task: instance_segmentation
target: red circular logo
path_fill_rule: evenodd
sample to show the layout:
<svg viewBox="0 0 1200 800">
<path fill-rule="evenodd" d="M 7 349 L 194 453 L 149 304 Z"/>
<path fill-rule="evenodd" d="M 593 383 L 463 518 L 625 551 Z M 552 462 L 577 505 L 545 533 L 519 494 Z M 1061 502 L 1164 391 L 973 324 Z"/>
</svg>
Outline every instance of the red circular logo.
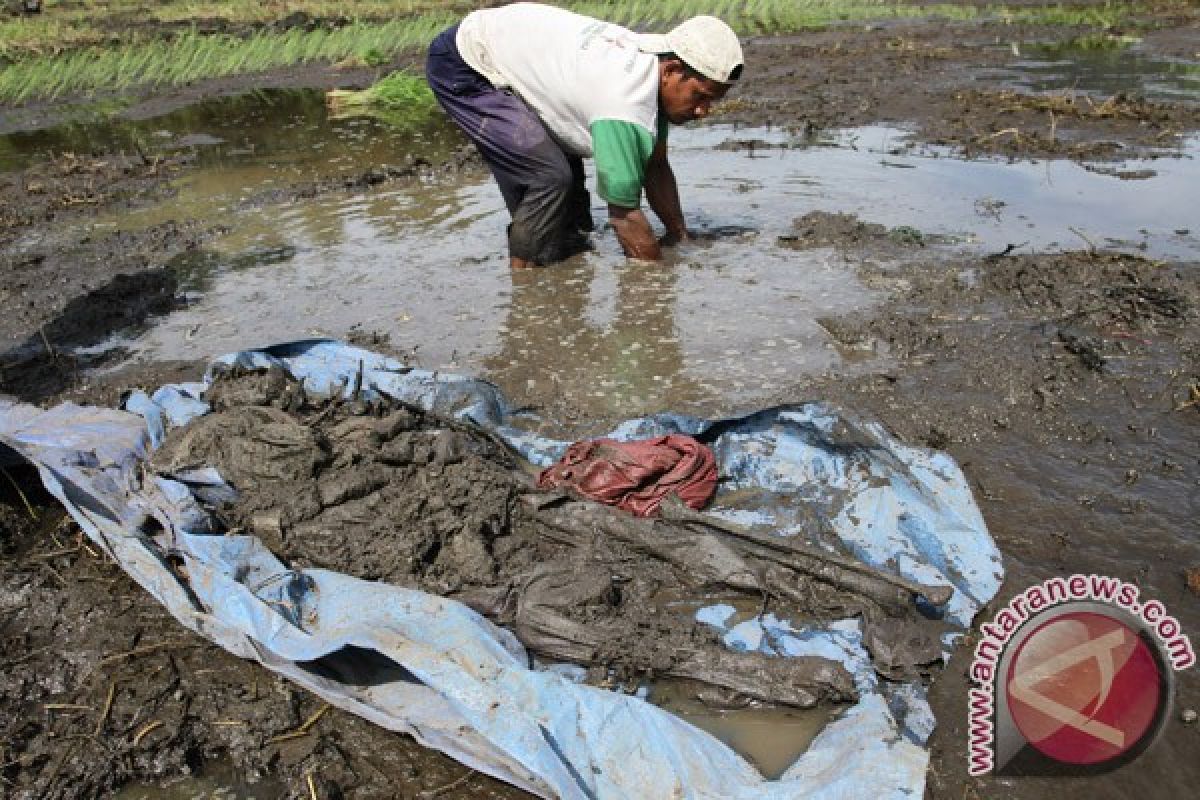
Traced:
<svg viewBox="0 0 1200 800">
<path fill-rule="evenodd" d="M 1118 619 L 1099 613 L 1079 611 L 1059 615 L 1039 626 L 1023 641 L 1010 663 L 1005 685 L 1012 720 L 1026 741 L 1046 756 L 1068 764 L 1096 765 L 1118 757 L 1136 747 L 1157 719 L 1163 702 L 1163 675 L 1152 650 L 1137 632 Z"/>
</svg>

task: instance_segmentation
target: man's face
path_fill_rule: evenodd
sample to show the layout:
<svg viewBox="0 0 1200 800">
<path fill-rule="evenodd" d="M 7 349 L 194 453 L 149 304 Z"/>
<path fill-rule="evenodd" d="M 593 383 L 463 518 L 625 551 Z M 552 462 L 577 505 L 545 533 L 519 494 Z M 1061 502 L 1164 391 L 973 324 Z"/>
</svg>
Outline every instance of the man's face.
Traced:
<svg viewBox="0 0 1200 800">
<path fill-rule="evenodd" d="M 670 122 L 674 124 L 681 124 L 707 116 L 713 106 L 723 98 L 730 87 L 726 84 L 719 83 L 698 75 L 686 68 L 682 61 L 669 59 L 661 63 L 660 86 L 660 104 Z"/>
</svg>

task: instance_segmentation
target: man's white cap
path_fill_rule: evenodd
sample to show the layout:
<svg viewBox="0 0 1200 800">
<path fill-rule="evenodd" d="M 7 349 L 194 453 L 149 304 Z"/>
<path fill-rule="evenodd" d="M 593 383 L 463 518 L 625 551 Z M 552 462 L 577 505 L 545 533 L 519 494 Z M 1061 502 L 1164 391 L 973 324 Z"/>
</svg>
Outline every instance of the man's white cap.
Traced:
<svg viewBox="0 0 1200 800">
<path fill-rule="evenodd" d="M 743 60 L 741 45 L 736 33 L 723 21 L 713 16 L 696 16 L 682 23 L 665 34 L 639 34 L 638 39 L 639 49 L 644 52 L 657 54 L 674 53 L 689 66 L 704 76 L 720 83 L 732 83 L 740 76 Z"/>
</svg>

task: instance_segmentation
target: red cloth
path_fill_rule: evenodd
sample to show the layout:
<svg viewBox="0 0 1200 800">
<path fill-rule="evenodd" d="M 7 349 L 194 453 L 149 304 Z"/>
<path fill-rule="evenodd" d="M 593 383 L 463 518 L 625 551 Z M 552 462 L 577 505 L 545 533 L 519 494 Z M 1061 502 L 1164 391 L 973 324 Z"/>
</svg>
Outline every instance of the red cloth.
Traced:
<svg viewBox="0 0 1200 800">
<path fill-rule="evenodd" d="M 708 447 L 686 435 L 672 434 L 651 439 L 627 442 L 604 439 L 581 441 L 570 446 L 559 461 L 539 474 L 538 487 L 544 489 L 567 487 L 590 499 L 621 508 L 643 517 L 655 515 L 662 501 L 674 493 L 689 507 L 700 510 L 708 503 L 715 491 L 717 472 L 714 455 Z"/>
</svg>

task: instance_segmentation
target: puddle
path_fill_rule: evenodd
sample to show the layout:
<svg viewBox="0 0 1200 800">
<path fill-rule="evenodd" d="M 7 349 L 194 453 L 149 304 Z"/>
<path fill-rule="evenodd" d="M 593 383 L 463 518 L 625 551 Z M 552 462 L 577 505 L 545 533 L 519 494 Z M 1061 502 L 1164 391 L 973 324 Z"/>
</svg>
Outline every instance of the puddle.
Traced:
<svg viewBox="0 0 1200 800">
<path fill-rule="evenodd" d="M 841 713 L 842 707 L 803 709 L 781 707 L 766 708 L 752 702 L 743 707 L 721 708 L 721 702 L 705 702 L 705 694 L 710 698 L 721 695 L 710 686 L 683 679 L 661 678 L 649 684 L 646 699 L 712 735 L 747 759 L 768 780 L 776 780 L 802 756 L 828 723 Z M 699 608 L 712 605 L 714 600 L 737 609 L 725 624 L 730 628 L 756 618 L 762 611 L 762 601 L 745 597 L 707 597 L 703 599 L 683 596 L 666 603 L 693 616 Z"/>
<path fill-rule="evenodd" d="M 400 164 L 416 153 L 436 161 L 461 141 L 442 121 L 401 133 L 368 118 L 330 120 L 320 91 L 275 91 L 215 100 L 154 119 L 94 129 L 78 126 L 4 138 L 9 150 L 24 153 L 150 142 L 157 149 L 191 148 L 200 164 L 177 181 L 175 197 L 149 208 L 110 216 L 47 235 L 77 237 L 177 220 L 227 226 L 229 233 L 171 264 L 190 302 L 143 332 L 127 332 L 100 347 L 123 346 L 139 361 L 206 359 L 236 349 L 313 336 L 345 337 L 354 330 L 383 334 L 422 366 L 480 374 L 497 381 L 518 404 L 552 395 L 587 416 L 629 416 L 667 408 L 706 414 L 731 413 L 756 407 L 808 373 L 871 367 L 872 354 L 841 354 L 817 320 L 867 308 L 882 295 L 858 282 L 855 258 L 835 248 L 796 251 L 777 245 L 795 218 L 812 211 L 852 213 L 866 222 L 921 230 L 980 253 L 1112 247 L 1159 258 L 1200 259 L 1200 233 L 1190 212 L 1200 201 L 1200 139 L 1188 139 L 1170 157 L 1089 167 L 1070 162 L 963 161 L 940 149 L 910 147 L 902 130 L 876 126 L 843 131 L 815 144 L 778 131 L 711 126 L 672 131 L 672 158 L 690 223 L 705 237 L 680 249 L 660 268 L 627 265 L 610 230 L 596 235 L 597 250 L 559 267 L 513 275 L 503 251 L 507 216 L 497 188 L 483 177 L 458 185 L 385 186 L 262 205 L 247 199 L 329 175 L 356 175 L 372 167 Z M 933 248 L 913 248 L 909 257 L 934 258 Z M 596 202 L 592 214 L 602 223 L 606 210 Z"/>
<path fill-rule="evenodd" d="M 980 253 L 1113 247 L 1160 259 L 1200 259 L 1200 230 L 1191 211 L 1200 203 L 1200 138 L 1187 139 L 1168 157 L 1090 167 L 1066 161 L 1018 162 L 956 159 L 943 149 L 910 147 L 902 130 L 875 126 L 843 131 L 814 144 L 775 131 L 714 126 L 672 131 L 672 158 L 690 224 L 706 237 L 680 249 L 660 268 L 626 265 L 610 230 L 596 235 L 597 250 L 553 269 L 511 275 L 503 249 L 507 215 L 492 181 L 338 192 L 257 207 L 248 199 L 325 176 L 354 174 L 421 154 L 436 162 L 461 141 L 440 119 L 418 130 L 396 131 L 368 118 L 331 120 L 319 91 L 267 91 L 209 101 L 154 119 L 101 126 L 76 125 L 0 138 L 0 165 L 47 152 L 104 148 L 190 149 L 199 164 L 176 183 L 177 196 L 159 204 L 46 235 L 79 237 L 180 219 L 228 227 L 229 233 L 171 264 L 190 302 L 144 331 L 126 332 L 96 348 L 125 347 L 135 360 L 194 360 L 279 341 L 360 331 L 383 334 L 422 366 L 480 374 L 497 381 L 517 404 L 552 394 L 586 416 L 629 416 L 667 408 L 711 415 L 752 409 L 809 373 L 871 366 L 872 354 L 844 354 L 815 320 L 868 308 L 883 297 L 856 279 L 858 261 L 835 248 L 795 251 L 777 245 L 795 218 L 812 211 L 852 213 L 866 222 L 921 230 Z M 912 248 L 912 257 L 934 257 L 932 249 Z M 601 223 L 606 211 L 597 202 L 592 215 Z M 1123 49 L 1102 57 L 1130 57 Z"/>
<path fill-rule="evenodd" d="M 802 755 L 836 712 L 828 709 L 800 710 L 755 708 L 716 710 L 695 698 L 690 686 L 684 682 L 663 681 L 656 684 L 649 697 L 650 701 L 706 731 L 745 757 L 769 780 L 776 780 Z"/>
<path fill-rule="evenodd" d="M 162 786 L 130 784 L 122 787 L 113 794 L 114 800 L 264 800 L 285 796 L 286 786 L 269 778 L 250 784 L 227 763 L 218 761 L 206 763 L 203 773 L 172 782 Z"/>
<path fill-rule="evenodd" d="M 305 181 L 375 165 L 401 162 L 406 154 L 418 149 L 433 160 L 461 143 L 452 125 L 439 118 L 420 128 L 399 131 L 369 117 L 328 118 L 323 92 L 308 90 L 263 90 L 245 94 L 216 98 L 150 119 L 68 123 L 55 127 L 0 136 L 0 171 L 14 170 L 61 153 L 143 152 L 149 155 L 189 151 L 200 165 L 214 170 L 204 177 L 209 190 L 223 173 L 222 167 L 236 162 L 241 180 L 256 185 Z"/>
<path fill-rule="evenodd" d="M 1032 43 L 1011 44 L 1013 54 L 1021 59 L 1006 69 L 987 72 L 990 77 L 998 77 L 1034 92 L 1073 91 L 1109 96 L 1119 92 L 1143 96 L 1148 99 L 1166 101 L 1195 101 L 1200 91 L 1200 63 L 1153 58 L 1144 53 L 1135 41 L 1125 41 L 1112 37 L 1092 38 L 1056 44 Z"/>
<path fill-rule="evenodd" d="M 882 297 L 856 279 L 857 261 L 836 249 L 793 251 L 776 244 L 795 218 L 814 210 L 852 213 L 868 222 L 921 229 L 979 252 L 999 252 L 1012 243 L 1021 252 L 1100 246 L 1122 248 L 1157 258 L 1200 258 L 1200 233 L 1188 209 L 1200 202 L 1200 140 L 1188 140 L 1177 156 L 1104 167 L 1143 178 L 1125 180 L 1066 161 L 1012 163 L 958 160 L 943 151 L 909 148 L 903 131 L 875 126 L 845 131 L 816 146 L 767 130 L 714 127 L 673 131 L 673 161 L 690 223 L 705 236 L 656 269 L 626 264 L 610 231 L 596 236 L 597 250 L 556 268 L 513 275 L 503 252 L 507 214 L 492 181 L 333 193 L 256 209 L 238 205 L 248 195 L 330 167 L 325 154 L 339 152 L 339 164 L 396 163 L 418 144 L 393 140 L 386 155 L 371 156 L 358 130 L 325 120 L 306 102 L 298 112 L 306 135 L 293 145 L 274 140 L 270 152 L 233 150 L 179 181 L 177 197 L 150 209 L 96 221 L 100 230 L 190 218 L 227 225 L 232 232 L 174 263 L 191 302 L 144 332 L 115 341 L 141 360 L 202 359 L 237 349 L 314 336 L 344 337 L 354 330 L 383 333 L 424 367 L 477 373 L 497 381 L 517 404 L 551 394 L 588 416 L 636 415 L 666 408 L 705 414 L 730 413 L 755 407 L 804 375 L 847 365 L 817 319 L 865 309 Z M 223 138 L 236 123 L 224 118 L 220 127 L 192 132 Z M 933 257 L 932 250 L 911 249 L 914 257 Z M 758 142 L 754 148 L 729 147 L 730 142 Z M 597 203 L 592 214 L 602 222 L 605 210 Z"/>
</svg>

